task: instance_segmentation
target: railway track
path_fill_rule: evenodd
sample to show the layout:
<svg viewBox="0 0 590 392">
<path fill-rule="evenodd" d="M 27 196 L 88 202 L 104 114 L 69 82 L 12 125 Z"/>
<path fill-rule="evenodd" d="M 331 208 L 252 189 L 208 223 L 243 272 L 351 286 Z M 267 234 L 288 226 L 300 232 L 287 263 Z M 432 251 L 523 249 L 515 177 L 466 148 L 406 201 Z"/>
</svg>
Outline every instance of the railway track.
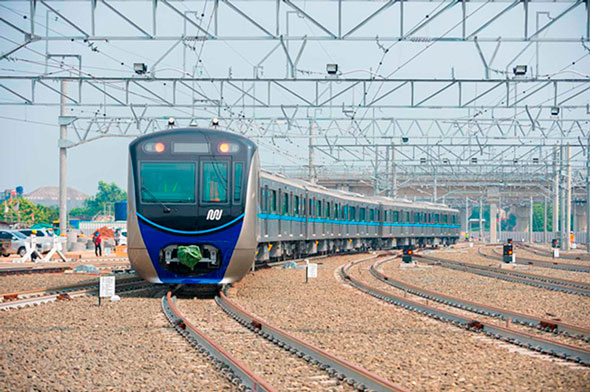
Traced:
<svg viewBox="0 0 590 392">
<path fill-rule="evenodd" d="M 99 288 L 99 283 L 98 282 L 76 284 L 62 287 L 37 289 L 28 291 L 0 294 L 0 310 L 16 309 L 51 302 L 89 295 L 97 295 Z M 127 292 L 144 289 L 153 285 L 138 277 L 125 278 L 117 279 L 116 284 L 117 293 Z"/>
<path fill-rule="evenodd" d="M 428 264 L 476 274 L 482 276 L 518 283 L 529 285 L 554 291 L 558 291 L 570 294 L 575 294 L 585 296 L 590 296 L 590 284 L 574 281 L 533 274 L 512 270 L 506 270 L 493 267 L 479 265 L 432 257 L 416 254 L 415 257 L 421 259 Z"/>
<path fill-rule="evenodd" d="M 528 244 L 519 241 L 516 245 L 526 249 L 530 252 L 536 254 L 540 256 L 548 257 L 552 257 L 552 253 L 544 251 Z M 560 258 L 568 259 L 571 260 L 575 260 L 590 261 L 590 256 L 581 254 L 579 255 L 564 254 L 563 252 L 560 252 Z"/>
<path fill-rule="evenodd" d="M 354 265 L 367 260 L 360 260 L 340 267 L 339 273 L 343 280 L 352 286 L 372 296 L 385 301 L 428 316 L 441 321 L 445 321 L 474 332 L 482 333 L 488 336 L 545 354 L 586 365 L 590 365 L 590 350 L 532 335 L 514 329 L 502 327 L 483 321 L 476 320 L 461 314 L 454 313 L 426 304 L 415 301 L 408 298 L 399 296 L 372 286 L 352 276 L 349 272 Z"/>
<path fill-rule="evenodd" d="M 312 378 L 318 379 L 325 378 L 324 372 L 334 380 L 315 387 L 314 389 L 339 390 L 406 391 L 388 381 L 299 339 L 273 326 L 249 313 L 231 301 L 222 291 L 215 299 L 218 306 L 230 317 L 249 330 L 254 333 L 253 339 L 264 339 L 265 344 L 272 343 L 271 347 L 278 346 L 280 352 L 284 352 L 293 365 L 289 372 L 294 371 L 301 380 Z M 191 344 L 199 347 L 199 351 L 207 353 L 219 366 L 234 383 L 240 384 L 243 389 L 252 390 L 274 390 L 270 383 L 264 381 L 236 359 L 219 345 L 188 321 L 185 315 L 181 314 L 175 306 L 170 292 L 163 300 L 163 308 L 166 315 L 176 330 L 189 340 Z M 236 335 L 240 340 L 239 345 L 248 344 L 248 338 L 233 332 L 234 340 Z M 302 385 L 291 385 L 290 389 L 298 390 L 302 389 Z M 268 355 L 258 355 L 256 361 L 261 361 Z"/>
<path fill-rule="evenodd" d="M 546 268 L 556 269 L 561 270 L 565 270 L 577 272 L 586 272 L 590 273 L 590 265 L 573 264 L 545 261 L 533 259 L 518 256 L 514 258 L 516 264 L 525 265 L 531 265 Z M 485 247 L 480 247 L 478 250 L 478 254 L 486 258 L 496 261 L 501 261 L 503 260 L 501 255 L 491 255 L 484 252 L 481 250 Z M 495 254 L 496 250 L 494 247 L 493 251 Z"/>
<path fill-rule="evenodd" d="M 67 270 L 71 270 L 72 268 L 68 266 L 53 266 L 51 267 L 42 267 L 38 268 L 26 267 L 20 267 L 0 268 L 0 276 L 30 274 L 58 273 L 63 273 Z"/>
<path fill-rule="evenodd" d="M 417 296 L 460 309 L 490 317 L 498 318 L 504 320 L 510 320 L 515 323 L 520 324 L 548 332 L 556 333 L 590 342 L 590 329 L 583 327 L 562 322 L 557 320 L 545 319 L 534 316 L 467 300 L 427 289 L 397 280 L 384 274 L 380 269 L 381 265 L 392 259 L 376 261 L 370 268 L 370 273 L 379 280 L 391 286 Z"/>
</svg>

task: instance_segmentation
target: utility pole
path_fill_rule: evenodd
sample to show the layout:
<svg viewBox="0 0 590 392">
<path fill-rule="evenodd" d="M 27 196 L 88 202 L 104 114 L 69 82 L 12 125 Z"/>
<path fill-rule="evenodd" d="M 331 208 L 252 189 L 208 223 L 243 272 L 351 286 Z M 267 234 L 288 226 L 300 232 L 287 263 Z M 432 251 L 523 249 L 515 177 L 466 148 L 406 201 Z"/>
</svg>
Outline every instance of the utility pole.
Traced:
<svg viewBox="0 0 590 392">
<path fill-rule="evenodd" d="M 531 195 L 530 199 L 529 218 L 529 238 L 528 242 L 531 243 L 533 243 L 533 198 Z"/>
<path fill-rule="evenodd" d="M 558 238 L 559 226 L 559 212 L 560 208 L 559 201 L 559 185 L 558 162 L 558 146 L 555 146 L 554 150 L 553 159 L 554 188 L 554 194 L 552 210 L 552 226 L 553 238 Z"/>
<path fill-rule="evenodd" d="M 590 253 L 590 134 L 588 137 L 586 149 L 587 156 L 586 167 L 587 171 L 586 186 L 586 247 L 587 253 Z"/>
<path fill-rule="evenodd" d="M 60 100 L 60 116 L 61 120 L 60 125 L 60 135 L 58 144 L 59 148 L 59 225 L 60 235 L 65 235 L 67 228 L 67 126 L 63 117 L 67 116 L 66 100 L 67 92 L 67 81 L 62 79 L 60 86 L 61 93 Z"/>
<path fill-rule="evenodd" d="M 483 201 L 482 197 L 480 197 L 479 204 L 479 236 L 481 242 L 483 239 Z"/>
<path fill-rule="evenodd" d="M 391 196 L 394 198 L 396 197 L 397 179 L 397 175 L 395 159 L 395 144 L 392 144 L 392 155 L 391 159 L 392 179 L 392 192 Z"/>
<path fill-rule="evenodd" d="M 569 143 L 567 145 L 567 169 L 566 194 L 566 215 L 565 219 L 566 223 L 566 229 L 564 230 L 566 237 L 566 250 L 570 250 L 572 246 L 570 237 L 571 225 L 571 215 L 572 195 L 571 190 L 572 186 L 572 182 L 571 157 L 571 147 Z"/>
<path fill-rule="evenodd" d="M 547 198 L 548 197 L 544 196 L 544 211 L 543 230 L 544 234 L 543 238 L 543 242 L 547 242 L 548 241 L 547 234 L 547 223 L 548 215 L 547 217 L 548 212 L 547 205 Z"/>
<path fill-rule="evenodd" d="M 565 221 L 566 207 L 565 209 L 566 199 L 564 181 L 564 167 L 566 156 L 565 145 L 562 144 L 560 148 L 561 155 L 560 164 L 560 197 L 561 201 L 560 206 L 560 234 L 561 246 L 563 249 L 567 249 L 566 241 L 568 241 L 566 233 L 566 219 Z"/>
<path fill-rule="evenodd" d="M 310 121 L 309 134 L 309 172 L 310 182 L 314 184 L 315 184 L 315 177 L 314 156 L 314 141 L 313 139 L 315 135 L 315 125 L 313 121 L 313 120 Z"/>
</svg>

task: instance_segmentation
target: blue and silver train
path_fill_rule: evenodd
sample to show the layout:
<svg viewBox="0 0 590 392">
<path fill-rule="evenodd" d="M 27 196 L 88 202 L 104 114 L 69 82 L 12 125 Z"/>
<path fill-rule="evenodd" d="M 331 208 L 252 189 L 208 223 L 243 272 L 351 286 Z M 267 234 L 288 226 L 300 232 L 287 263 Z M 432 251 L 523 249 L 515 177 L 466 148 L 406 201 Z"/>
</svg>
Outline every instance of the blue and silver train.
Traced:
<svg viewBox="0 0 590 392">
<path fill-rule="evenodd" d="M 239 281 L 255 263 L 314 255 L 375 249 L 389 249 L 410 244 L 420 246 L 455 243 L 460 235 L 458 211 L 439 204 L 413 202 L 382 197 L 371 197 L 324 188 L 304 181 L 290 179 L 260 170 L 257 146 L 245 137 L 219 130 L 188 128 L 163 131 L 139 137 L 130 144 L 128 194 L 128 252 L 131 264 L 143 278 L 154 283 L 221 284 Z M 190 246 L 199 250 L 198 262 L 191 264 L 182 262 L 180 254 Z"/>
</svg>

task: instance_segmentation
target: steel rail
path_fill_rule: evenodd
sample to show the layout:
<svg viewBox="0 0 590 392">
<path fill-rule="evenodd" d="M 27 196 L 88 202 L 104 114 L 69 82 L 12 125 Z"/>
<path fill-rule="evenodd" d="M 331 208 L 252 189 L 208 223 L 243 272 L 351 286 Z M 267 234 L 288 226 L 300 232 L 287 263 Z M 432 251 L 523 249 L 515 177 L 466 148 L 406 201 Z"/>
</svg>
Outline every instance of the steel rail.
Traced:
<svg viewBox="0 0 590 392">
<path fill-rule="evenodd" d="M 515 244 L 520 247 L 525 248 L 526 250 L 538 255 L 548 257 L 552 257 L 552 254 L 536 248 L 527 244 L 519 242 Z M 590 261 L 587 255 L 583 254 L 577 255 L 579 256 L 568 254 L 560 253 L 560 258 L 572 260 Z"/>
<path fill-rule="evenodd" d="M 341 267 L 339 272 L 342 279 L 352 286 L 372 296 L 385 301 L 428 316 L 435 319 L 448 322 L 471 331 L 483 333 L 491 337 L 539 352 L 586 365 L 590 365 L 590 350 L 542 338 L 519 331 L 472 319 L 468 317 L 441 309 L 390 293 L 371 286 L 351 276 L 348 272 L 351 267 L 361 261 L 350 263 Z"/>
<path fill-rule="evenodd" d="M 451 260 L 436 258 L 415 254 L 415 257 L 422 259 L 428 264 L 433 265 L 437 265 L 442 267 L 471 273 L 483 276 L 512 282 L 525 284 L 554 291 L 558 291 L 570 294 L 575 294 L 585 296 L 590 296 L 590 285 L 579 282 L 565 280 L 534 274 L 526 274 L 515 271 L 502 270 L 497 268 L 483 266 L 459 262 Z"/>
<path fill-rule="evenodd" d="M 510 320 L 515 323 L 543 330 L 547 332 L 558 333 L 590 342 L 590 329 L 580 326 L 570 324 L 557 320 L 546 319 L 489 305 L 479 303 L 430 290 L 397 280 L 385 274 L 379 270 L 382 264 L 392 259 L 386 259 L 374 263 L 370 268 L 370 272 L 374 277 L 383 282 L 396 288 L 415 295 L 447 305 L 472 312 L 491 317 L 499 318 L 503 320 Z"/>
<path fill-rule="evenodd" d="M 393 391 L 403 392 L 407 390 L 360 367 L 354 365 L 271 325 L 265 321 L 249 313 L 230 300 L 223 291 L 215 299 L 219 306 L 229 315 L 245 327 L 258 334 L 282 348 L 309 362 L 317 365 L 328 373 L 331 377 L 335 377 L 362 391 L 369 390 L 378 392 Z M 376 257 L 371 257 L 361 260 L 370 260 Z"/>
<path fill-rule="evenodd" d="M 68 287 L 64 287 L 58 290 L 49 290 L 50 294 L 45 294 L 45 291 L 38 291 L 39 296 L 29 296 L 18 299 L 18 293 L 9 294 L 5 294 L 4 299 L 11 295 L 17 295 L 17 299 L 0 302 L 0 311 L 15 309 L 52 302 L 89 295 L 97 294 L 99 290 L 99 282 L 96 283 L 76 285 Z M 133 291 L 150 287 L 151 283 L 147 282 L 140 278 L 131 278 L 122 282 L 118 282 L 116 286 L 117 293 Z M 33 293 L 28 293 L 32 295 Z"/>
<path fill-rule="evenodd" d="M 249 391 L 275 392 L 276 390 L 255 374 L 241 362 L 235 358 L 209 337 L 188 321 L 182 313 L 176 307 L 170 291 L 162 299 L 162 309 L 166 317 L 176 330 L 180 334 L 187 339 L 192 346 L 198 346 L 201 353 L 206 352 L 213 362 L 219 366 L 226 377 L 234 384 L 240 384 Z"/>
<path fill-rule="evenodd" d="M 12 292 L 0 294 L 0 302 L 26 298 L 31 297 L 58 293 L 62 293 L 92 286 L 96 286 L 100 283 L 97 281 L 90 282 L 86 281 L 86 282 L 77 283 L 70 285 L 40 288 L 16 292 Z M 131 277 L 121 278 L 116 281 L 118 284 L 130 282 L 140 282 L 144 280 L 136 275 Z"/>
<path fill-rule="evenodd" d="M 515 255 L 515 263 L 522 265 L 531 265 L 546 268 L 579 272 L 590 272 L 590 266 L 588 266 L 577 264 L 570 264 L 537 260 L 518 256 L 517 258 Z M 496 261 L 502 261 L 502 255 L 495 256 L 482 252 L 483 247 L 478 248 L 478 254 L 486 258 Z M 496 253 L 496 249 L 494 247 L 493 252 Z"/>
<path fill-rule="evenodd" d="M 0 276 L 11 275 L 31 274 L 38 273 L 62 273 L 72 268 L 68 266 L 54 266 L 52 267 L 34 268 L 24 267 L 4 268 L 0 268 Z"/>
</svg>

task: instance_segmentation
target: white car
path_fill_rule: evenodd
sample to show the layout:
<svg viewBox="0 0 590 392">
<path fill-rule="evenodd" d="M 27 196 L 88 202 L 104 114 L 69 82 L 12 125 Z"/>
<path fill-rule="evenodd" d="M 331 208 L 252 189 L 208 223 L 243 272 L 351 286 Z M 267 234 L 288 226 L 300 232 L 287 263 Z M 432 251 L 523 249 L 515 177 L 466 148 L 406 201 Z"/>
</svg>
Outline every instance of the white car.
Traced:
<svg viewBox="0 0 590 392">
<path fill-rule="evenodd" d="M 32 235 L 33 230 L 36 230 L 36 241 L 38 246 L 43 254 L 44 253 L 49 252 L 53 246 L 53 243 L 55 235 L 53 231 L 44 228 L 42 229 L 25 229 L 18 231 L 27 237 Z"/>
</svg>

